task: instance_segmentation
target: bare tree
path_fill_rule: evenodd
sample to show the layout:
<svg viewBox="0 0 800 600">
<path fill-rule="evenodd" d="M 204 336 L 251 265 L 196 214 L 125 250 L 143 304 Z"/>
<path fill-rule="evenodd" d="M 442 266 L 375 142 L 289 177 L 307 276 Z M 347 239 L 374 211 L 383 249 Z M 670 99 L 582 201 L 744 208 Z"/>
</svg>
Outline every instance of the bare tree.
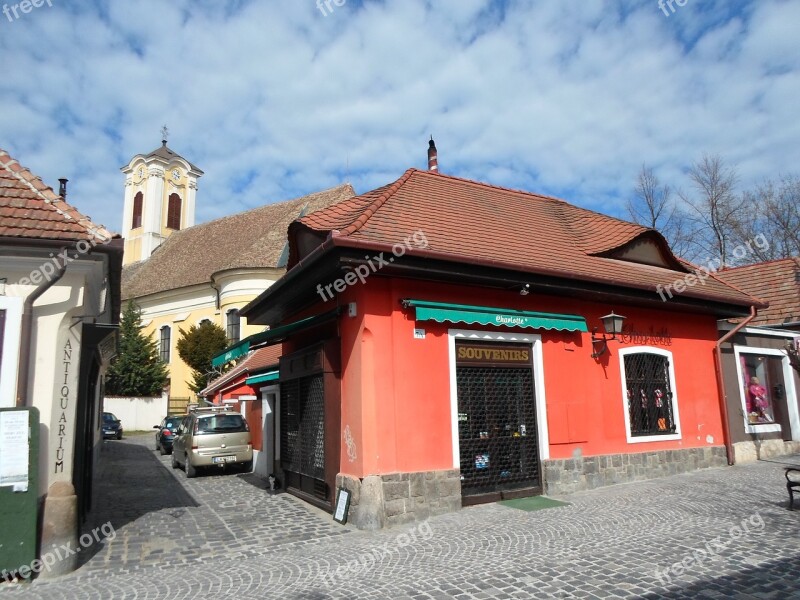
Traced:
<svg viewBox="0 0 800 600">
<path fill-rule="evenodd" d="M 744 194 L 745 202 L 743 209 L 743 217 L 737 225 L 736 232 L 742 244 L 759 236 L 767 242 L 754 248 L 754 261 L 764 261 L 800 255 L 800 179 L 796 176 L 784 176 L 777 182 L 769 181 Z"/>
<path fill-rule="evenodd" d="M 629 199 L 627 203 L 628 212 L 632 221 L 639 224 L 659 231 L 667 240 L 673 251 L 680 256 L 684 256 L 689 249 L 690 236 L 685 215 L 678 208 L 672 198 L 672 190 L 668 184 L 662 185 L 652 169 L 643 164 L 638 174 L 633 198 Z"/>
<path fill-rule="evenodd" d="M 800 351 L 797 346 L 788 341 L 787 341 L 785 345 L 785 351 L 790 360 L 790 363 L 795 370 L 800 374 Z"/>
<path fill-rule="evenodd" d="M 718 259 L 722 265 L 731 265 L 731 243 L 736 237 L 736 232 L 746 201 L 744 197 L 736 193 L 737 175 L 735 169 L 727 165 L 719 155 L 704 155 L 702 159 L 693 164 L 689 171 L 689 175 L 695 190 L 695 195 L 679 194 L 684 203 L 688 206 L 689 217 L 695 226 L 693 238 L 694 255 L 698 257 L 705 255 L 709 259 Z"/>
</svg>

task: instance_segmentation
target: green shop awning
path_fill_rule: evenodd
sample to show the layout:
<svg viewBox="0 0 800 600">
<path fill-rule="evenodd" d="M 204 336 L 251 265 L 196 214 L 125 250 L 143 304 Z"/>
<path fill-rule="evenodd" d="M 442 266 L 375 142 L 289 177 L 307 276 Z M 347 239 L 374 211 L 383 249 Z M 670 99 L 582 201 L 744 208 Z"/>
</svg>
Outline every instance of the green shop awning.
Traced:
<svg viewBox="0 0 800 600">
<path fill-rule="evenodd" d="M 287 338 L 292 333 L 315 326 L 335 318 L 339 313 L 339 308 L 325 313 L 310 317 L 291 323 L 273 328 L 247 337 L 232 345 L 212 359 L 212 366 L 217 367 L 247 354 L 251 349 L 272 344 Z"/>
<path fill-rule="evenodd" d="M 277 370 L 249 377 L 245 380 L 245 384 L 249 385 L 267 382 L 271 381 L 275 381 L 279 379 L 279 372 L 280 371 Z"/>
<path fill-rule="evenodd" d="M 484 325 L 568 331 L 589 332 L 584 317 L 577 315 L 535 312 L 511 309 L 446 303 L 409 299 L 402 300 L 404 307 L 414 307 L 416 312 L 416 321 L 433 321 L 441 323 L 445 322 Z"/>
</svg>

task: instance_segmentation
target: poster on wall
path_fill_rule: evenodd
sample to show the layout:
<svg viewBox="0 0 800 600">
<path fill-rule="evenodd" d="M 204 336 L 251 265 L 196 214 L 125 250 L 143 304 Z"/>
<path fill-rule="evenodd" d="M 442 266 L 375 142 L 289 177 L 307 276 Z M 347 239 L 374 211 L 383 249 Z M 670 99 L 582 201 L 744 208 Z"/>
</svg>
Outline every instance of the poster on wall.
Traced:
<svg viewBox="0 0 800 600">
<path fill-rule="evenodd" d="M 5 411 L 0 413 L 0 486 L 12 486 L 14 492 L 26 492 L 28 488 L 29 452 L 28 422 L 29 416 L 27 411 Z"/>
</svg>

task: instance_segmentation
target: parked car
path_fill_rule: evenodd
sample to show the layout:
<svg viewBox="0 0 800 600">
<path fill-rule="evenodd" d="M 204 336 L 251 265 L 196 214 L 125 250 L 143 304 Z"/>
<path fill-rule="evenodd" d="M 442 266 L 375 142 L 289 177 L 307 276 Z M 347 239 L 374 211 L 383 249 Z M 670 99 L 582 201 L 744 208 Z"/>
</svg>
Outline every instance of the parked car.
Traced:
<svg viewBox="0 0 800 600">
<path fill-rule="evenodd" d="M 121 440 L 123 435 L 123 430 L 121 422 L 113 413 L 107 412 L 103 412 L 102 417 L 102 435 L 104 439 L 114 439 Z"/>
<path fill-rule="evenodd" d="M 153 427 L 157 430 L 155 434 L 155 449 L 159 451 L 162 456 L 172 452 L 174 437 L 184 416 L 169 416 L 164 418 L 160 424 Z"/>
<path fill-rule="evenodd" d="M 238 466 L 245 471 L 252 471 L 253 453 L 249 428 L 245 419 L 240 413 L 229 410 L 225 407 L 191 408 L 190 413 L 184 417 L 173 439 L 172 467 L 177 468 L 182 466 L 189 478 L 195 477 L 199 468 Z"/>
</svg>

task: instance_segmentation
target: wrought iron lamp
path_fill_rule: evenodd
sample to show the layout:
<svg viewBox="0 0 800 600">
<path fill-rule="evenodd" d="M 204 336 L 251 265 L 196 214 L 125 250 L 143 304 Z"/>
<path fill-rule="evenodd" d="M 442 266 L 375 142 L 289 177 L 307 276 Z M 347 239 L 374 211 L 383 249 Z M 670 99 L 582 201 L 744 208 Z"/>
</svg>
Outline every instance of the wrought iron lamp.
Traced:
<svg viewBox="0 0 800 600">
<path fill-rule="evenodd" d="M 602 337 L 597 337 L 598 327 L 592 329 L 592 343 L 593 351 L 591 357 L 597 358 L 604 354 L 608 349 L 607 342 L 616 339 L 616 336 L 622 333 L 625 316 L 615 314 L 613 311 L 609 314 L 601 317 L 604 330 Z M 606 337 L 608 333 L 611 337 Z"/>
</svg>

